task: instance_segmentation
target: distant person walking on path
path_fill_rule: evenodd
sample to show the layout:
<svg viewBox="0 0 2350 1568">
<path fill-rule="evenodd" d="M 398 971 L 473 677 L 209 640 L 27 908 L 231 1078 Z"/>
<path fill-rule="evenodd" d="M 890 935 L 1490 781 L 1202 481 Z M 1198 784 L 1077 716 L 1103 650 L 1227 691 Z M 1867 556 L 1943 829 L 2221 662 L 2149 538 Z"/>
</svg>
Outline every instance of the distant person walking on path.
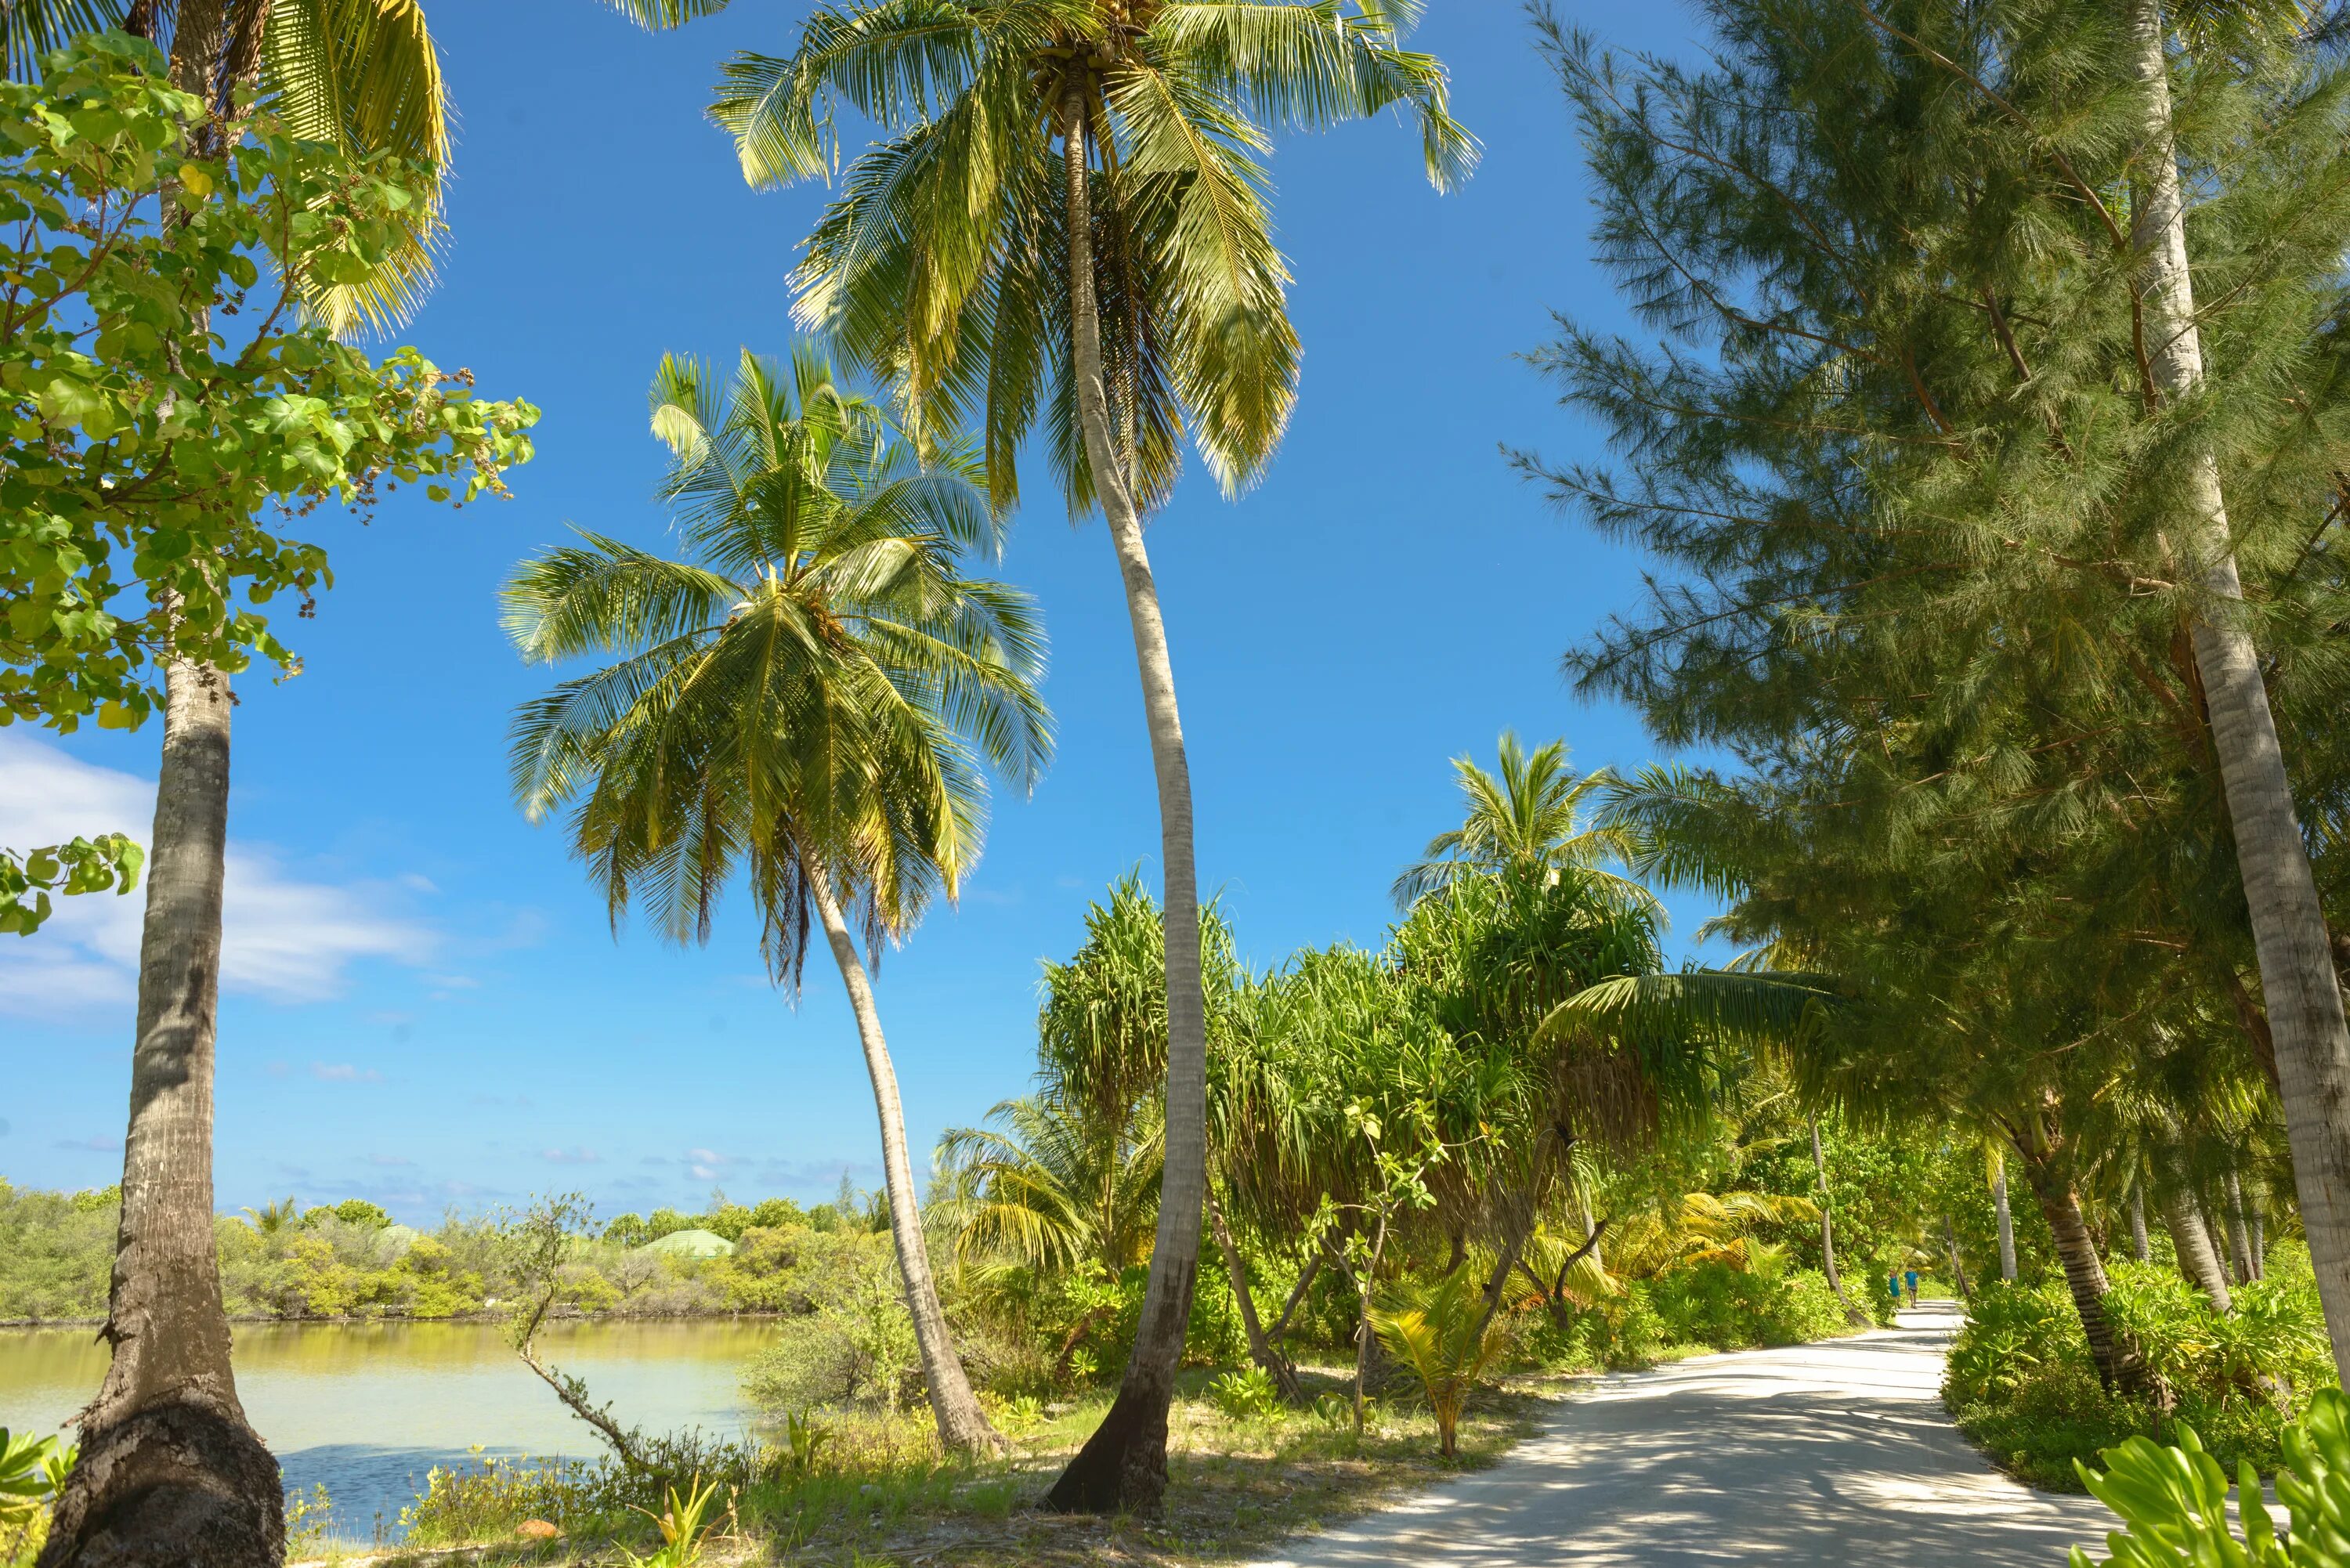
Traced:
<svg viewBox="0 0 2350 1568">
<path fill-rule="evenodd" d="M 1912 1269 L 1906 1272 L 1905 1277 L 1909 1305 L 1914 1309 L 1918 1303 L 1918 1273 Z"/>
<path fill-rule="evenodd" d="M 1897 1309 L 1901 1305 L 1903 1295 L 1900 1275 L 1897 1272 L 1888 1276 L 1888 1292 L 1893 1303 Z"/>
</svg>

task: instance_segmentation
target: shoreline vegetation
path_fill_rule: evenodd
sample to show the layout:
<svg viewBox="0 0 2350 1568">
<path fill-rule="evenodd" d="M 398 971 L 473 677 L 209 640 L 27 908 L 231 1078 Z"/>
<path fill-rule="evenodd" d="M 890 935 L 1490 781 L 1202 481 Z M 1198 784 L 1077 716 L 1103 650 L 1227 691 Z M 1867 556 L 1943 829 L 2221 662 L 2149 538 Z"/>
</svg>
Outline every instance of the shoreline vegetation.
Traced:
<svg viewBox="0 0 2350 1568">
<path fill-rule="evenodd" d="M 1253 961 L 1197 877 L 1192 778 L 1170 648 L 1218 634 L 1208 600 L 1162 605 L 1142 535 L 1197 466 L 1234 503 L 1268 471 L 1299 407 L 1301 345 L 1266 161 L 1287 136 L 1399 115 L 1433 191 L 1457 190 L 1482 159 L 1442 58 L 1407 45 L 1419 0 L 831 4 L 725 58 L 706 108 L 754 189 L 828 182 L 783 286 L 797 334 L 712 361 L 664 353 L 647 404 L 671 553 L 635 546 L 624 505 L 515 564 L 497 597 L 514 652 L 549 679 L 509 720 L 514 804 L 558 832 L 607 913 L 682 947 L 756 932 L 764 977 L 790 996 L 812 951 L 839 971 L 869 1081 L 884 1190 L 597 1219 L 577 1191 L 413 1227 L 364 1198 L 215 1214 L 214 1050 L 228 943 L 231 691 L 303 670 L 294 631 L 332 581 L 326 525 L 408 485 L 436 507 L 508 496 L 540 410 L 355 331 L 404 322 L 432 285 L 454 116 L 421 1 L 21 0 L 0 25 L 1 397 L 0 722 L 161 732 L 152 825 L 58 822 L 67 842 L 0 846 L 0 931 L 33 939 L 61 899 L 144 887 L 119 1189 L 0 1192 L 0 1320 L 104 1325 L 107 1368 L 68 1448 L 0 1432 L 0 1563 L 265 1565 L 329 1529 L 331 1499 L 296 1499 L 237 1398 L 229 1324 L 490 1323 L 606 1457 L 436 1470 L 400 1523 L 416 1545 L 538 1538 L 686 1568 L 725 1542 L 837 1556 L 929 1529 L 966 1563 L 1217 1552 L 1503 1449 L 1534 1407 L 1497 1384 L 1852 1331 L 1943 1265 L 1968 1308 L 1945 1393 L 1961 1428 L 2019 1477 L 2087 1486 L 2142 1534 L 2125 1562 L 2219 1530 L 2232 1459 L 2256 1548 L 2180 1547 L 2197 1561 L 2273 1556 L 2254 1467 L 2274 1470 L 2303 1559 L 2350 1469 L 2349 755 L 2339 756 L 2350 593 L 2350 59 L 2334 8 L 2036 0 L 1709 0 L 1703 59 L 1618 51 L 1533 0 L 1530 40 L 1573 115 L 1604 300 L 1567 299 L 1526 363 L 1586 429 L 1556 458 L 1490 437 L 1546 500 L 1639 559 L 1643 586 L 1564 651 L 1577 696 L 1622 704 L 1672 763 L 1576 771 L 1562 738 L 1451 759 L 1460 812 L 1395 878 L 1387 931 Z M 872 968 L 970 885 L 994 788 L 1034 794 L 1055 749 L 1039 602 L 995 569 L 1020 507 L 1025 491 L 1105 523 L 1132 633 L 1159 819 L 1155 895 L 1137 869 L 1087 911 L 1084 946 L 1046 969 L 1026 1090 L 941 1138 L 920 1183 Z M 1342 628 L 1302 578 L 1289 688 L 1347 680 L 1347 635 L 1424 638 L 1401 697 L 1494 713 L 1473 624 L 1552 607 L 1437 522 L 1461 508 L 1398 493 L 1363 536 L 1411 578 L 1402 610 Z M 629 1428 L 538 1333 L 549 1320 L 747 1316 L 775 1324 L 739 1376 L 762 1425 L 737 1441 Z M 1259 760 L 1239 732 L 1211 748 L 1257 794 L 1352 788 L 1347 740 Z M 1378 416 L 1425 437 L 1481 400 L 1439 379 L 1387 388 Z M 684 26 L 728 0 L 610 0 L 649 31 Z M 1417 311 L 1350 307 L 1409 365 Z M 1667 940 L 1665 898 L 1709 905 L 1693 946 Z"/>
</svg>

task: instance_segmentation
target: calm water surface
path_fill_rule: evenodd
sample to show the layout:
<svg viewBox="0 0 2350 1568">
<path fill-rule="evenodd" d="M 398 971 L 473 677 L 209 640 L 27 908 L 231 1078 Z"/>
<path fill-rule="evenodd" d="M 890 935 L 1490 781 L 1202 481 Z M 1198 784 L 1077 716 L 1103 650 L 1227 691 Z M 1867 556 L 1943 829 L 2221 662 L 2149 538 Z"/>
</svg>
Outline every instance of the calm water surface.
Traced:
<svg viewBox="0 0 2350 1568">
<path fill-rule="evenodd" d="M 498 1454 L 588 1459 L 601 1454 L 601 1444 L 512 1353 L 498 1324 L 237 1324 L 234 1342 L 238 1388 L 248 1416 L 282 1463 L 287 1488 L 306 1493 L 323 1482 L 333 1499 L 337 1534 L 359 1541 L 394 1533 L 399 1510 L 421 1488 L 426 1469 L 463 1460 L 475 1444 Z M 720 1437 L 748 1434 L 753 1416 L 738 1392 L 743 1366 L 775 1337 L 773 1325 L 754 1320 L 551 1324 L 539 1338 L 544 1360 L 586 1379 L 596 1400 L 609 1401 L 621 1422 L 657 1432 L 698 1428 Z M 87 1327 L 65 1330 L 0 1330 L 0 1427 L 46 1431 L 63 1428 L 95 1392 L 106 1371 L 106 1354 Z"/>
</svg>

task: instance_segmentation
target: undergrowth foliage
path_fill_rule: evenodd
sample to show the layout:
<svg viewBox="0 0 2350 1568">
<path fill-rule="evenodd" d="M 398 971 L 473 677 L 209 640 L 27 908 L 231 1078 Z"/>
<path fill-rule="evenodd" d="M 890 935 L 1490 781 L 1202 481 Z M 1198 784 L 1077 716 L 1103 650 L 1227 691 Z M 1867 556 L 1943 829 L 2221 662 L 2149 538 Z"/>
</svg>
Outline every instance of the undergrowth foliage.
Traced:
<svg viewBox="0 0 2350 1568">
<path fill-rule="evenodd" d="M 1995 1460 L 2032 1483 L 2069 1491 L 2082 1489 L 2074 1465 L 2137 1436 L 2171 1441 L 2190 1427 L 2218 1460 L 2230 1468 L 2244 1460 L 2269 1473 L 2282 1461 L 2284 1428 L 2323 1390 L 2337 1386 L 2314 1282 L 2299 1248 L 2282 1244 L 2272 1256 L 2270 1277 L 2235 1287 L 2235 1313 L 2220 1314 L 2168 1263 L 2114 1264 L 2107 1304 L 2116 1324 L 2134 1337 L 2173 1402 L 2113 1394 L 2100 1386 L 2072 1300 L 2062 1282 L 1989 1286 L 1978 1295 L 1950 1353 L 1942 1393 L 1963 1430 Z"/>
</svg>

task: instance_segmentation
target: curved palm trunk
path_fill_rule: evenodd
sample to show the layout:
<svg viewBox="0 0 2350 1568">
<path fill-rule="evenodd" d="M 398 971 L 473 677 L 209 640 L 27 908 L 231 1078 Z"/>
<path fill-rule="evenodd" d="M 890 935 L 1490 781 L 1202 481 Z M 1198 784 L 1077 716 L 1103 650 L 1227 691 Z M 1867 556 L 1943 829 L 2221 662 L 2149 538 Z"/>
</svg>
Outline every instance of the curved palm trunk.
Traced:
<svg viewBox="0 0 2350 1568">
<path fill-rule="evenodd" d="M 1205 1187 L 1206 1063 L 1191 790 L 1186 754 L 1165 631 L 1139 517 L 1113 437 L 1102 376 L 1098 309 L 1094 285 L 1083 78 L 1074 75 L 1063 99 L 1074 385 L 1088 466 L 1118 560 L 1130 619 L 1154 763 L 1161 825 L 1168 1033 L 1163 1173 L 1157 1231 L 1139 1327 L 1118 1393 L 1108 1413 L 1047 1494 L 1045 1506 L 1066 1511 L 1156 1511 L 1166 1490 L 1166 1423 L 1184 1344 L 1198 1266 Z"/>
<path fill-rule="evenodd" d="M 2002 1282 L 2012 1283 L 2018 1278 L 2012 1211 L 2003 1159 L 1994 1171 L 1992 1188 L 2001 1272 Z"/>
<path fill-rule="evenodd" d="M 2131 1230 L 2134 1261 L 2142 1263 L 2150 1261 L 2150 1243 L 2145 1211 L 2143 1180 L 2134 1179 L 2131 1186 L 2128 1202 L 2128 1217 Z"/>
<path fill-rule="evenodd" d="M 2248 1283 L 2258 1276 L 2245 1221 L 2244 1208 L 2240 1181 L 2234 1170 L 2230 1169 L 2224 1177 L 2224 1189 L 2227 1205 L 2227 1222 L 2231 1251 L 2231 1258 L 2238 1284 Z"/>
<path fill-rule="evenodd" d="M 149 866 L 120 1218 L 105 1329 L 113 1355 L 100 1392 L 80 1417 L 81 1457 L 57 1504 L 40 1568 L 91 1563 L 245 1567 L 283 1559 L 283 1497 L 278 1465 L 245 1419 L 235 1388 L 213 1231 L 213 1094 L 229 774 L 230 694 L 226 677 L 196 664 L 175 662 L 168 670 L 164 739 Z"/>
<path fill-rule="evenodd" d="M 915 1197 L 897 1080 L 880 1025 L 868 978 L 827 874 L 812 858 L 803 858 L 810 895 L 848 992 L 872 1085 L 884 1154 L 885 1187 L 896 1253 L 922 1364 L 925 1384 L 941 1443 L 951 1450 L 993 1453 L 1005 1446 L 979 1406 L 955 1349 L 936 1288 Z"/>
<path fill-rule="evenodd" d="M 2156 1391 L 2156 1385 L 2137 1344 L 2114 1324 L 2104 1308 L 2109 1282 L 2089 1232 L 2070 1175 L 2052 1154 L 2022 1151 L 2029 1183 L 2050 1226 L 2057 1252 L 2101 1382 L 2108 1389 L 2135 1396 Z"/>
<path fill-rule="evenodd" d="M 2180 1186 L 2162 1205 L 2165 1225 L 2172 1240 L 2179 1271 L 2189 1282 L 2204 1292 L 2218 1311 L 2224 1313 L 2233 1312 L 2232 1299 L 2222 1263 L 2207 1221 L 2191 1191 Z"/>
<path fill-rule="evenodd" d="M 2255 648 L 2233 612 L 2242 595 L 2217 463 L 2207 447 L 2187 469 L 2185 508 L 2199 523 L 2192 547 L 2213 612 L 2192 628 L 2194 652 L 2231 824 L 2255 945 L 2303 1219 L 2336 1364 L 2350 1368 L 2350 1035 L 2320 907 Z M 2151 151 L 2134 235 L 2143 258 L 2142 289 L 2152 378 L 2165 397 L 2189 396 L 2201 386 L 2203 372 L 2173 138 L 2164 26 L 2158 0 L 2131 0 L 2132 67 L 2145 87 L 2143 140 Z"/>
</svg>

